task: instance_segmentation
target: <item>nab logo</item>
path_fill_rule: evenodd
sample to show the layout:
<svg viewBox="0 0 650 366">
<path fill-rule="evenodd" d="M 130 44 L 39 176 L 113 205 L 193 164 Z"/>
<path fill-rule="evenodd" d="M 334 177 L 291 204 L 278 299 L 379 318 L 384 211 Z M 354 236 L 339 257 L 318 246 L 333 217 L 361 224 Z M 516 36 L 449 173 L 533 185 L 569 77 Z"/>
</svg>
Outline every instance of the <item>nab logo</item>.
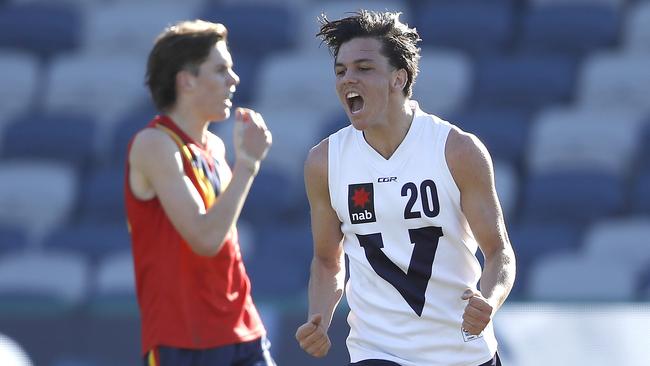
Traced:
<svg viewBox="0 0 650 366">
<path fill-rule="evenodd" d="M 352 224 L 358 224 L 376 222 L 374 206 L 373 187 L 373 183 L 364 183 L 360 184 L 349 184 L 348 200 L 348 204 L 350 219 Z"/>
<path fill-rule="evenodd" d="M 395 182 L 397 181 L 397 177 L 382 177 L 378 178 L 378 183 Z"/>
</svg>

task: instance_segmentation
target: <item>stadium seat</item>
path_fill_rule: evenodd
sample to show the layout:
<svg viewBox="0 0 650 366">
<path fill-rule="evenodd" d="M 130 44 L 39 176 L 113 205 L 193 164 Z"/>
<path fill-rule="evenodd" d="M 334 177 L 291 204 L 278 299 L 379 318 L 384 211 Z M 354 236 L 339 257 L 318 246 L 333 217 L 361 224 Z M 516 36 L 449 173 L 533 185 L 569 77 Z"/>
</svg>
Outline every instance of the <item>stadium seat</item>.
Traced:
<svg viewBox="0 0 650 366">
<path fill-rule="evenodd" d="M 125 168 L 121 165 L 113 165 L 111 166 L 101 167 L 87 173 L 86 177 L 82 178 L 82 182 L 79 194 L 78 210 L 76 214 L 78 220 L 84 222 L 93 223 L 122 224 L 126 223 L 124 201 L 124 181 Z"/>
<path fill-rule="evenodd" d="M 83 17 L 78 6 L 71 4 L 46 2 L 39 2 L 20 4 L 11 4 L 0 7 L 0 48 L 22 49 L 41 57 L 52 57 L 64 52 L 75 51 L 80 44 L 80 39 L 82 32 Z"/>
<path fill-rule="evenodd" d="M 650 51 L 650 2 L 646 1 L 637 1 L 637 2 L 630 4 L 627 9 L 627 19 L 623 26 L 625 52 L 640 53 L 646 53 Z"/>
<path fill-rule="evenodd" d="M 334 60 L 330 57 L 316 54 L 289 52 L 269 57 L 261 64 L 259 74 L 259 82 L 254 101 L 257 110 L 270 110 L 275 108 L 288 109 L 299 107 L 308 109 L 312 109 L 318 113 L 330 113 L 342 108 L 335 92 Z"/>
<path fill-rule="evenodd" d="M 636 180 L 634 184 L 633 193 L 631 199 L 633 207 L 633 212 L 640 214 L 650 214 L 650 167 L 647 168 Z"/>
<path fill-rule="evenodd" d="M 82 256 L 53 252 L 24 252 L 0 257 L 0 303 L 2 307 L 8 308 L 12 311 L 28 311 L 37 309 L 41 311 L 54 312 L 70 310 L 81 304 L 85 300 L 88 275 L 88 266 Z"/>
<path fill-rule="evenodd" d="M 310 228 L 305 225 L 296 226 L 288 225 L 267 225 L 256 227 L 256 253 L 245 264 L 252 283 L 253 297 L 262 301 L 296 300 L 304 295 L 309 279 L 309 271 L 312 255 L 312 238 Z M 286 262 L 290 257 L 291 265 L 281 265 Z"/>
<path fill-rule="evenodd" d="M 579 78 L 577 94 L 579 103 L 590 107 L 613 108 L 621 108 L 633 111 L 648 112 L 648 96 L 650 92 L 650 52 L 646 53 L 631 54 L 607 53 L 597 54 L 586 59 Z"/>
<path fill-rule="evenodd" d="M 422 49 L 419 64 L 419 74 L 413 87 L 413 99 L 418 101 L 422 109 L 437 114 L 441 114 L 455 110 L 463 106 L 471 94 L 471 88 L 473 80 L 472 67 L 469 59 L 460 53 L 449 51 Z"/>
<path fill-rule="evenodd" d="M 319 135 L 324 119 L 315 109 L 296 107 L 286 109 L 282 108 L 264 109 L 258 110 L 263 116 L 266 123 L 273 135 L 273 145 L 270 149 L 263 165 L 269 164 L 279 168 L 288 174 L 287 178 L 292 182 L 300 183 L 294 187 L 303 190 L 303 166 L 310 148 L 324 137 Z M 231 139 L 231 134 L 226 133 L 222 138 Z"/>
<path fill-rule="evenodd" d="M 327 0 L 325 1 L 313 1 L 306 3 L 301 12 L 299 19 L 298 29 L 294 31 L 299 35 L 299 52 L 318 53 L 323 57 L 327 58 L 326 46 L 321 44 L 321 40 L 316 38 L 320 25 L 318 18 L 324 13 L 329 20 L 333 20 L 348 16 L 360 9 L 379 11 L 386 11 L 401 12 L 400 21 L 409 23 L 411 19 L 408 9 L 399 0 L 358 0 L 353 2 L 347 1 Z"/>
<path fill-rule="evenodd" d="M 42 114 L 31 114 L 22 116 L 15 119 L 6 126 L 0 147 L 2 158 L 16 158 L 46 160 L 58 161 L 70 164 L 80 169 L 84 168 L 90 165 L 96 157 L 95 141 L 97 130 L 94 119 L 87 115 L 68 113 L 46 113 Z"/>
<path fill-rule="evenodd" d="M 65 222 L 69 217 L 73 209 L 77 187 L 77 178 L 73 168 L 63 163 L 45 162 L 30 160 L 11 160 L 0 162 L 0 222 L 24 229 L 27 233 L 29 239 L 39 236 Z"/>
<path fill-rule="evenodd" d="M 564 253 L 546 257 L 535 264 L 531 272 L 528 290 L 529 300 L 535 301 L 634 301 L 636 289 L 636 275 L 627 265 L 605 259 L 595 259 L 586 257 L 573 253 Z"/>
<path fill-rule="evenodd" d="M 123 168 L 126 161 L 126 157 L 128 144 L 137 131 L 143 128 L 159 113 L 156 109 L 151 101 L 147 98 L 143 98 L 139 100 L 124 113 L 116 118 L 111 124 L 113 127 L 108 137 L 109 145 L 106 150 L 108 154 L 104 159 L 107 163 L 117 165 Z"/>
<path fill-rule="evenodd" d="M 93 277 L 93 292 L 90 300 L 91 306 L 96 311 L 129 311 L 137 312 L 133 258 L 130 249 L 127 248 L 106 256 L 102 258 L 98 264 L 96 273 Z"/>
<path fill-rule="evenodd" d="M 222 23 L 228 28 L 228 41 L 234 64 L 234 70 L 240 78 L 240 83 L 234 96 L 234 105 L 248 104 L 253 101 L 254 91 L 257 85 L 260 63 L 272 53 L 285 52 L 295 47 L 297 43 L 297 34 L 294 30 L 297 22 L 297 16 L 293 10 L 284 4 L 264 3 L 225 4 L 221 3 L 205 2 L 206 6 L 200 11 L 201 19 Z M 267 36 L 261 36 L 260 31 L 264 32 Z"/>
<path fill-rule="evenodd" d="M 414 23 L 422 39 L 423 46 L 438 47 L 446 47 L 463 50 L 474 53 L 479 52 L 497 52 L 506 48 L 514 33 L 514 21 L 513 2 L 509 0 L 441 0 L 439 1 L 425 1 L 416 3 Z"/>
<path fill-rule="evenodd" d="M 145 60 L 132 55 L 125 55 L 111 54 L 109 58 L 104 55 L 96 55 L 82 54 L 69 57 L 57 58 L 52 65 L 47 81 L 49 87 L 45 99 L 45 107 L 48 112 L 74 111 L 92 116 L 101 124 L 114 120 L 129 108 L 132 102 L 147 95 L 144 85 Z"/>
<path fill-rule="evenodd" d="M 232 52 L 236 55 L 261 59 L 270 53 L 287 51 L 296 46 L 296 34 L 295 30 L 297 19 L 291 8 L 278 4 L 260 2 L 256 4 L 227 4 L 206 2 L 204 7 L 200 12 L 202 19 L 224 24 L 228 30 L 228 40 Z M 260 31 L 264 32 L 265 36 L 261 36 Z"/>
<path fill-rule="evenodd" d="M 611 47 L 615 45 L 618 39 L 618 33 L 621 18 L 617 8 L 607 4 L 581 3 L 575 2 L 571 3 L 558 3 L 533 6 L 524 13 L 523 24 L 523 33 L 519 43 L 520 48 L 531 51 L 576 54 L 588 53 L 599 48 Z"/>
<path fill-rule="evenodd" d="M 0 223 L 0 256 L 4 253 L 14 251 L 23 250 L 27 249 L 27 233 L 23 229 L 2 223 Z"/>
<path fill-rule="evenodd" d="M 474 134 L 485 144 L 493 158 L 516 164 L 520 164 L 528 142 L 530 112 L 520 108 L 512 107 L 491 107 L 486 106 L 463 109 L 450 115 L 449 121 L 464 130 Z"/>
<path fill-rule="evenodd" d="M 550 223 L 573 222 L 578 225 L 588 223 L 598 219 L 622 213 L 624 208 L 624 180 L 622 176 L 598 171 L 580 171 L 567 170 L 563 171 L 553 171 L 529 176 L 523 188 L 523 217 L 527 222 L 536 220 L 540 223 Z"/>
<path fill-rule="evenodd" d="M 504 216 L 507 220 L 514 218 L 514 210 L 516 209 L 519 190 L 519 183 L 517 173 L 513 165 L 504 161 L 494 161 L 494 165 L 496 185 L 496 189 L 503 212 Z"/>
<path fill-rule="evenodd" d="M 568 102 L 573 98 L 576 75 L 576 63 L 570 57 L 562 55 L 546 55 L 522 54 L 514 56 L 506 56 L 502 55 L 481 57 L 477 60 L 476 81 L 474 92 L 474 101 L 475 105 L 508 106 L 531 109 L 554 103 Z"/>
<path fill-rule="evenodd" d="M 636 270 L 639 275 L 644 269 L 647 263 L 650 263 L 650 246 L 648 241 L 650 237 L 650 218 L 646 217 L 637 217 L 629 216 L 625 218 L 605 220 L 594 225 L 586 231 L 584 240 L 585 254 L 589 257 L 602 260 L 615 261 L 623 265 L 628 266 L 631 271 Z"/>
<path fill-rule="evenodd" d="M 127 228 L 126 222 L 109 224 L 105 223 L 84 223 L 67 226 L 62 226 L 58 228 L 45 238 L 43 244 L 46 249 L 61 252 L 68 252 L 76 254 L 81 254 L 91 260 L 96 261 L 106 255 L 124 250 L 130 249 L 130 240 Z"/>
<path fill-rule="evenodd" d="M 84 53 L 93 55 L 97 57 L 119 57 L 127 55 L 135 59 L 144 69 L 148 54 L 153 46 L 155 38 L 162 32 L 164 28 L 178 21 L 186 19 L 195 19 L 198 14 L 198 1 L 191 0 L 181 3 L 168 1 L 156 2 L 154 7 L 149 1 L 105 1 L 97 3 L 86 9 L 85 18 L 86 24 L 83 42 Z M 144 72 L 136 78 L 141 85 L 144 78 Z M 113 68 L 100 68 L 102 70 L 114 70 Z"/>
<path fill-rule="evenodd" d="M 256 226 L 266 223 L 287 224 L 291 217 L 292 211 L 304 194 L 302 189 L 298 190 L 289 179 L 287 173 L 278 168 L 271 165 L 263 165 L 255 179 L 241 213 L 241 218 Z M 269 214 L 270 208 L 274 214 Z"/>
<path fill-rule="evenodd" d="M 509 237 L 515 252 L 517 265 L 517 276 L 515 285 L 512 291 L 520 297 L 527 293 L 531 270 L 537 261 L 541 260 L 548 256 L 552 256 L 559 253 L 568 252 L 575 252 L 580 249 L 581 241 L 580 235 L 581 231 L 578 225 L 566 222 L 553 224 L 543 224 L 531 221 L 511 225 L 509 229 Z"/>
<path fill-rule="evenodd" d="M 0 88 L 0 119 L 7 120 L 16 115 L 24 113 L 33 106 L 35 101 L 38 87 L 40 82 L 39 77 L 38 61 L 35 57 L 25 53 L 3 50 L 0 54 Z"/>
<path fill-rule="evenodd" d="M 608 109 L 565 109 L 553 108 L 542 111 L 535 120 L 531 128 L 528 158 L 528 165 L 531 171 L 537 173 L 556 171 L 560 169 L 573 170 L 596 170 L 613 173 L 622 177 L 627 174 L 633 163 L 636 152 L 640 146 L 641 121 L 637 113 L 624 110 Z"/>
</svg>

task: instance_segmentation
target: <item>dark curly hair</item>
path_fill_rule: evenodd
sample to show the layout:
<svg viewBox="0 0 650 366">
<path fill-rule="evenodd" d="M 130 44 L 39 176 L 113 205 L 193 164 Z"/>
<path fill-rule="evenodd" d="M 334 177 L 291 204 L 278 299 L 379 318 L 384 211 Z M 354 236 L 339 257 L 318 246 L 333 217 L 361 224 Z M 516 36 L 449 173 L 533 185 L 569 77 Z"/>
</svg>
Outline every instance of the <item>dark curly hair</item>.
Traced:
<svg viewBox="0 0 650 366">
<path fill-rule="evenodd" d="M 398 69 L 405 69 L 408 75 L 407 82 L 403 90 L 404 95 L 408 97 L 412 96 L 412 88 L 419 71 L 418 64 L 420 56 L 420 49 L 416 43 L 421 40 L 415 28 L 411 28 L 399 20 L 400 12 L 377 12 L 365 10 L 359 10 L 348 17 L 333 21 L 329 21 L 323 13 L 319 19 L 321 26 L 317 35 L 328 47 L 335 59 L 342 44 L 354 38 L 363 37 L 371 37 L 379 40 L 382 44 L 381 54 L 387 57 L 390 65 Z"/>
</svg>

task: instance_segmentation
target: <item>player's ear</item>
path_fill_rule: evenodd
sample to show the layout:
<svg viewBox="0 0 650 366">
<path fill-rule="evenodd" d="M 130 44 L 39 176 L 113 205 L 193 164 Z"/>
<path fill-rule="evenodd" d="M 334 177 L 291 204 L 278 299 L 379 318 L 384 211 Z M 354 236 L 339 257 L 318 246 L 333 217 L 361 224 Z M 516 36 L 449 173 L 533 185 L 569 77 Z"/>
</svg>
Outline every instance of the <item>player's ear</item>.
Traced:
<svg viewBox="0 0 650 366">
<path fill-rule="evenodd" d="M 195 77 L 190 71 L 186 70 L 180 70 L 176 75 L 176 80 L 177 90 L 188 90 L 192 89 L 195 85 Z"/>
<path fill-rule="evenodd" d="M 394 71 L 393 72 L 393 78 L 392 87 L 395 91 L 399 91 L 401 92 L 404 88 L 406 84 L 408 77 L 406 70 L 402 68 L 403 69 L 398 69 Z"/>
</svg>

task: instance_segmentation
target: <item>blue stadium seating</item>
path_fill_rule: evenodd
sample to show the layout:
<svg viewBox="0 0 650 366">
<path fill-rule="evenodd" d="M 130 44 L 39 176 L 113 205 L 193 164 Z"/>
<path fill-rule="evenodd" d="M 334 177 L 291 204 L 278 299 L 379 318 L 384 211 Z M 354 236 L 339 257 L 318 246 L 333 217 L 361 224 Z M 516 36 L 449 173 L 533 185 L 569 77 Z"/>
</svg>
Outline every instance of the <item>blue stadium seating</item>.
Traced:
<svg viewBox="0 0 650 366">
<path fill-rule="evenodd" d="M 22 250 L 26 249 L 27 243 L 27 233 L 19 228 L 7 225 L 0 223 L 0 255 L 5 252 L 9 251 L 18 250 Z"/>
<path fill-rule="evenodd" d="M 127 148 L 129 142 L 136 132 L 145 127 L 150 120 L 158 113 L 150 100 L 139 101 L 139 102 L 116 121 L 112 123 L 113 127 L 112 131 L 112 135 L 110 139 L 110 152 L 109 161 L 123 167 L 126 161 Z"/>
<path fill-rule="evenodd" d="M 252 283 L 253 296 L 258 300 L 275 301 L 297 299 L 304 294 L 309 278 L 309 271 L 312 255 L 312 236 L 308 226 L 266 225 L 256 228 L 255 252 L 249 258 L 245 258 L 245 266 Z M 282 281 L 277 280 L 282 277 Z"/>
<path fill-rule="evenodd" d="M 112 224 L 98 223 L 77 224 L 77 225 L 61 227 L 45 238 L 44 243 L 45 248 L 61 252 L 63 251 L 81 254 L 94 261 L 99 259 L 106 255 L 130 248 L 130 240 L 125 222 Z"/>
<path fill-rule="evenodd" d="M 477 135 L 486 146 L 494 159 L 499 159 L 514 163 L 519 163 L 523 156 L 528 142 L 530 112 L 512 107 L 499 108 L 479 107 L 479 108 L 463 110 L 451 115 L 448 120 L 466 131 Z"/>
<path fill-rule="evenodd" d="M 288 365 L 330 365 L 347 363 L 345 301 L 340 305 L 330 332 L 334 347 L 325 359 L 312 359 L 299 349 L 293 335 L 306 316 L 306 289 L 312 252 L 308 205 L 301 176 L 306 147 L 349 123 L 334 94 L 332 60 L 314 36 L 317 25 L 315 17 L 322 9 L 335 18 L 358 5 L 403 10 L 402 18 L 420 31 L 423 58 L 413 97 L 427 110 L 478 136 L 487 146 L 495 162 L 497 185 L 518 262 L 518 276 L 509 301 L 568 300 L 650 301 L 650 271 L 633 272 L 630 257 L 640 254 L 607 245 L 642 236 L 625 227 L 603 239 L 593 228 L 605 222 L 650 215 L 650 120 L 641 135 L 637 115 L 648 114 L 650 2 L 637 0 L 402 0 L 326 1 L 200 0 L 185 2 L 143 0 L 0 1 L 0 118 L 0 324 L 31 336 L 19 338 L 39 366 L 88 366 L 131 365 L 139 361 L 137 309 L 131 281 L 130 242 L 124 221 L 123 178 L 127 142 L 156 114 L 143 86 L 145 59 L 153 38 L 168 22 L 192 16 L 226 24 L 235 70 L 241 80 L 234 97 L 234 106 L 252 106 L 263 114 L 274 135 L 274 145 L 253 185 L 239 222 L 243 254 L 256 302 L 279 316 L 268 325 L 277 362 Z M 222 136 L 232 162 L 232 120 L 210 126 Z M 60 329 L 60 336 L 41 343 L 44 328 Z M 589 235 L 602 238 L 595 246 Z"/>
<path fill-rule="evenodd" d="M 648 169 L 641 173 L 634 184 L 633 193 L 631 198 L 633 211 L 639 214 L 650 214 L 650 166 Z"/>
<path fill-rule="evenodd" d="M 515 251 L 517 263 L 517 276 L 515 285 L 512 291 L 513 295 L 521 298 L 525 296 L 525 292 L 531 269 L 535 263 L 543 257 L 566 251 L 577 251 L 581 243 L 581 231 L 579 226 L 571 223 L 561 223 L 547 224 L 528 221 L 513 226 L 509 231 L 509 236 L 512 244 Z"/>
<path fill-rule="evenodd" d="M 586 52 L 592 52 L 597 49 L 614 46 L 618 38 L 621 17 L 617 8 L 603 4 L 591 3 L 574 3 L 570 4 L 559 3 L 546 5 L 532 6 L 523 16 L 523 32 L 518 46 L 523 49 L 550 52 L 559 52 L 567 54 L 580 54 Z"/>
<path fill-rule="evenodd" d="M 62 52 L 69 52 L 75 50 L 79 47 L 83 21 L 80 7 L 66 3 L 34 2 L 36 3 L 10 4 L 0 8 L 0 48 L 13 48 L 26 50 L 42 57 L 54 56 Z"/>
<path fill-rule="evenodd" d="M 206 2 L 206 6 L 200 13 L 202 19 L 223 23 L 228 29 L 228 41 L 235 65 L 235 71 L 240 77 L 240 84 L 234 100 L 235 104 L 251 103 L 260 62 L 271 53 L 286 51 L 294 46 L 296 42 L 296 35 L 293 31 L 296 20 L 293 14 L 288 7 L 275 4 L 223 4 Z"/>
<path fill-rule="evenodd" d="M 513 2 L 506 0 L 444 0 L 440 1 L 423 1 L 416 6 L 414 26 L 418 29 L 423 45 L 434 47 L 446 47 L 455 48 L 471 52 L 497 52 L 505 49 L 514 34 L 514 25 Z"/>
<path fill-rule="evenodd" d="M 112 165 L 92 170 L 88 173 L 86 178 L 82 180 L 78 202 L 79 206 L 76 216 L 79 221 L 96 223 L 103 222 L 122 224 L 126 223 L 124 201 L 124 180 L 125 168 L 120 165 Z"/>
<path fill-rule="evenodd" d="M 528 221 L 536 221 L 540 223 L 550 223 L 573 222 L 577 224 L 584 224 L 597 219 L 622 213 L 624 206 L 624 190 L 622 177 L 599 172 L 560 171 L 540 174 L 530 176 L 524 188 L 523 217 Z"/>
<path fill-rule="evenodd" d="M 73 113 L 67 114 L 32 114 L 20 117 L 11 122 L 5 129 L 2 143 L 0 147 L 2 158 L 31 158 L 46 159 L 67 162 L 82 168 L 90 164 L 96 159 L 95 144 L 95 134 L 97 129 L 91 117 Z"/>
<path fill-rule="evenodd" d="M 297 192 L 290 191 L 295 187 L 283 172 L 279 170 L 273 170 L 271 166 L 263 166 L 254 181 L 241 213 L 241 218 L 255 225 L 261 225 L 268 223 L 286 224 L 290 220 L 290 216 L 292 209 L 297 203 Z"/>
<path fill-rule="evenodd" d="M 499 55 L 479 58 L 477 63 L 474 102 L 477 105 L 506 106 L 515 106 L 521 108 L 536 108 L 547 104 L 569 102 L 573 96 L 574 86 L 576 78 L 576 64 L 572 58 L 562 55 L 548 55 L 520 54 L 513 56 Z"/>
</svg>

